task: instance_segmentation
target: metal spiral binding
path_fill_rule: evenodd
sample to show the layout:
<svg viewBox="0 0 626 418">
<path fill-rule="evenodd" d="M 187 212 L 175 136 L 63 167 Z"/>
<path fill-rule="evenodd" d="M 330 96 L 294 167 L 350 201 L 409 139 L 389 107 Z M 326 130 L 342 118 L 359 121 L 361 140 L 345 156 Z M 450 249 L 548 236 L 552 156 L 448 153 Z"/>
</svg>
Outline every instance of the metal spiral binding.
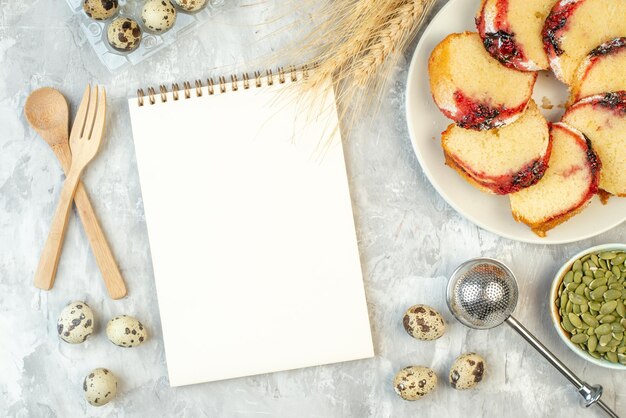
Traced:
<svg viewBox="0 0 626 418">
<path fill-rule="evenodd" d="M 280 67 L 277 70 L 277 78 L 271 69 L 265 70 L 265 74 L 259 71 L 254 71 L 252 78 L 247 72 L 241 73 L 241 78 L 235 74 L 230 74 L 230 83 L 224 75 L 217 78 L 220 93 L 224 93 L 228 91 L 238 91 L 241 86 L 245 91 L 252 86 L 259 88 L 263 86 L 263 78 L 267 86 L 273 86 L 276 82 L 280 84 L 286 83 L 288 78 L 291 82 L 297 81 L 299 76 L 297 67 L 292 65 L 286 68 Z M 162 103 L 168 102 L 168 92 L 171 91 L 173 101 L 178 101 L 181 97 L 180 92 L 182 91 L 185 99 L 191 98 L 195 87 L 195 97 L 202 97 L 204 85 L 202 80 L 194 80 L 194 86 L 188 81 L 183 82 L 181 91 L 178 83 L 172 83 L 170 91 L 166 85 L 158 85 L 158 92 L 152 87 L 147 87 L 147 95 L 142 88 L 137 90 L 137 102 L 140 107 L 146 104 L 145 97 L 150 105 L 155 104 L 159 96 Z M 207 88 L 206 93 L 210 96 L 215 95 L 216 84 L 213 78 L 207 78 L 206 83 Z M 309 69 L 307 65 L 303 65 L 300 69 L 300 73 L 304 79 L 308 78 Z"/>
</svg>

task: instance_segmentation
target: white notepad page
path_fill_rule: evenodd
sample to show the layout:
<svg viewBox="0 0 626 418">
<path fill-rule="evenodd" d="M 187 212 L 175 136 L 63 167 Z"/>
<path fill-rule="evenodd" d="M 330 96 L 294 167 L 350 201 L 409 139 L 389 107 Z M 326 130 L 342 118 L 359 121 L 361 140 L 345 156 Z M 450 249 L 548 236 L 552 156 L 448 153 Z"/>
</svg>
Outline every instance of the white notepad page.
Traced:
<svg viewBox="0 0 626 418">
<path fill-rule="evenodd" d="M 177 101 L 168 92 L 166 104 L 161 102 L 160 94 L 140 107 L 135 97 L 128 100 L 159 304 L 170 384 L 176 386 L 372 357 L 373 349 L 345 165 L 338 129 L 334 95 L 330 85 L 295 104 L 293 86 L 288 90 L 276 80 L 272 86 L 240 88 L 210 95 L 205 86 L 202 97 L 196 97 L 194 88 L 188 100 L 181 91 Z M 320 151 L 318 144 L 332 134 L 335 138 L 327 152 Z M 308 107 L 316 112 L 302 112 Z"/>
</svg>

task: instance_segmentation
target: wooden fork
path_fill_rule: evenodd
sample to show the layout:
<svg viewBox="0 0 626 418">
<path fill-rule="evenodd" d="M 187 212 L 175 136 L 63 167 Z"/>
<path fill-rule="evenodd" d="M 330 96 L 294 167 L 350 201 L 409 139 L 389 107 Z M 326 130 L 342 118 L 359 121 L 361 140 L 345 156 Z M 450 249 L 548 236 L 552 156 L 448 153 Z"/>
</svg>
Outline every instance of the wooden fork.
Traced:
<svg viewBox="0 0 626 418">
<path fill-rule="evenodd" d="M 86 89 L 76 115 L 75 121 L 70 136 L 70 148 L 72 153 L 71 166 L 67 174 L 61 193 L 59 202 L 53 218 L 49 234 L 40 258 L 34 281 L 35 286 L 41 289 L 48 290 L 53 286 L 70 211 L 78 183 L 83 170 L 96 154 L 102 141 L 106 115 L 106 97 L 105 90 L 97 86 L 93 88 L 88 85 Z"/>
</svg>

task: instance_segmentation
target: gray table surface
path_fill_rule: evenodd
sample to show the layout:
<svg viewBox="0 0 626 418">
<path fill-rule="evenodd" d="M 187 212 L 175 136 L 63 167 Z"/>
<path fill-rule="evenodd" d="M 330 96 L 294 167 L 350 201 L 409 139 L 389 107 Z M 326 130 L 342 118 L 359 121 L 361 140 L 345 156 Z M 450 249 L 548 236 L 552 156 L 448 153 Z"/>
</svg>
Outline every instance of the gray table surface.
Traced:
<svg viewBox="0 0 626 418">
<path fill-rule="evenodd" d="M 0 1 L 0 416 L 22 417 L 129 416 L 195 416 L 428 417 L 602 417 L 598 411 L 581 409 L 574 388 L 511 330 L 504 326 L 488 331 L 467 330 L 451 317 L 444 305 L 444 287 L 448 274 L 463 260 L 477 256 L 497 257 L 509 264 L 519 277 L 521 298 L 515 315 L 583 379 L 605 386 L 605 402 L 626 416 L 625 374 L 600 368 L 580 359 L 561 343 L 549 319 L 547 295 L 551 279 L 561 263 L 574 253 L 594 244 L 624 241 L 625 224 L 595 238 L 567 245 L 549 246 L 523 244 L 504 239 L 476 227 L 450 208 L 430 185 L 421 170 L 410 145 L 404 111 L 407 59 L 401 60 L 376 116 L 371 109 L 363 109 L 363 120 L 373 119 L 346 132 L 346 153 L 376 357 L 372 359 L 178 388 L 168 386 L 162 337 L 141 196 L 125 97 L 139 87 L 190 79 L 246 68 L 256 58 L 276 50 L 292 35 L 286 32 L 270 38 L 271 25 L 255 24 L 287 12 L 286 2 L 263 1 L 251 7 L 233 7 L 161 53 L 122 73 L 111 75 L 99 62 L 77 28 L 77 21 L 64 2 L 44 0 Z M 59 88 L 75 107 L 87 82 L 104 83 L 110 95 L 109 130 L 101 153 L 83 177 L 130 290 L 126 299 L 112 302 L 107 296 L 84 233 L 76 216 L 72 216 L 54 290 L 46 293 L 32 287 L 32 278 L 64 177 L 48 146 L 29 128 L 22 113 L 28 92 L 45 85 Z M 99 332 L 84 344 L 74 347 L 59 341 L 55 329 L 56 316 L 67 302 L 78 299 L 88 300 L 97 314 Z M 427 303 L 439 309 L 449 323 L 449 331 L 437 342 L 420 342 L 409 337 L 400 325 L 403 311 L 414 303 Z M 403 402 L 393 391 L 391 381 L 396 370 L 413 363 L 433 367 L 441 379 L 437 391 L 419 402 Z M 120 313 L 134 314 L 147 324 L 153 337 L 139 349 L 121 350 L 108 342 L 102 330 L 106 319 Z M 487 360 L 487 377 L 477 390 L 457 392 L 446 384 L 447 371 L 455 356 L 468 351 L 480 352 Z M 99 409 L 85 402 L 81 385 L 84 375 L 94 367 L 108 367 L 120 378 L 120 391 L 115 401 Z"/>
</svg>

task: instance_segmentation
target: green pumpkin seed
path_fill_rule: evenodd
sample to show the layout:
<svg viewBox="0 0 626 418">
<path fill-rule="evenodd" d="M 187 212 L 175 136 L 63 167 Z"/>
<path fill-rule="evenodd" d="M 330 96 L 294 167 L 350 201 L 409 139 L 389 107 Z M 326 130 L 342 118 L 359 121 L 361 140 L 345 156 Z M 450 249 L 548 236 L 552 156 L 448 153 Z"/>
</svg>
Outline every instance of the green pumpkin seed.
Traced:
<svg viewBox="0 0 626 418">
<path fill-rule="evenodd" d="M 574 292 L 579 295 L 584 295 L 585 293 L 586 285 L 583 283 L 579 283 Z M 572 285 L 576 285 L 576 283 L 572 283 Z"/>
<path fill-rule="evenodd" d="M 602 277 L 595 279 L 589 284 L 589 288 L 592 290 L 594 290 L 599 287 L 607 284 L 607 280 L 603 275 Z"/>
<path fill-rule="evenodd" d="M 589 352 L 590 355 L 597 359 L 600 359 L 601 358 L 601 354 L 597 352 L 593 351 L 595 352 Z"/>
<path fill-rule="evenodd" d="M 582 282 L 588 286 L 594 279 L 595 278 L 590 274 L 589 275 L 585 274 L 582 279 Z"/>
<path fill-rule="evenodd" d="M 591 255 L 592 254 L 588 254 L 584 256 L 580 259 L 583 263 L 590 259 Z"/>
<path fill-rule="evenodd" d="M 604 315 L 608 314 L 612 312 L 616 309 L 617 305 L 617 301 L 616 300 L 612 300 L 603 304 L 600 310 L 600 313 Z"/>
<path fill-rule="evenodd" d="M 575 271 L 573 279 L 574 283 L 580 284 L 582 282 L 583 272 L 581 271 Z"/>
<path fill-rule="evenodd" d="M 611 271 L 616 278 L 620 278 L 621 274 L 621 272 L 618 266 L 614 265 L 613 265 L 611 269 Z"/>
<path fill-rule="evenodd" d="M 578 288 L 578 284 L 572 282 L 566 285 L 566 290 L 573 292 Z"/>
<path fill-rule="evenodd" d="M 610 252 L 604 252 L 599 254 L 598 257 L 603 260 L 610 260 L 614 259 L 617 255 L 617 253 L 613 251 L 608 251 Z"/>
<path fill-rule="evenodd" d="M 580 260 L 576 260 L 573 264 L 572 269 L 574 272 L 583 270 L 582 269 L 582 262 Z"/>
<path fill-rule="evenodd" d="M 590 258 L 591 262 L 597 267 L 598 267 L 598 258 L 596 254 L 592 254 Z"/>
<path fill-rule="evenodd" d="M 605 292 L 609 289 L 608 288 L 607 286 L 599 286 L 601 287 L 597 287 L 595 290 L 591 291 L 590 295 L 591 299 L 596 300 L 601 300 L 603 296 L 604 292 Z"/>
<path fill-rule="evenodd" d="M 625 327 L 624 327 L 620 324 L 618 322 L 614 322 L 613 324 L 612 322 L 612 332 L 615 334 L 620 333 L 624 333 L 624 331 L 626 331 Z"/>
<path fill-rule="evenodd" d="M 567 316 L 564 316 L 563 315 L 561 324 L 563 328 L 567 331 L 571 333 L 575 328 L 571 323 L 568 318 Z"/>
<path fill-rule="evenodd" d="M 568 313 L 572 312 L 572 307 L 573 305 L 571 301 L 572 300 L 568 301 L 566 305 L 565 312 Z"/>
<path fill-rule="evenodd" d="M 574 304 L 578 305 L 585 304 L 588 302 L 586 298 L 585 297 L 575 293 L 570 293 L 569 296 L 569 301 L 570 301 Z"/>
<path fill-rule="evenodd" d="M 625 328 L 626 328 L 626 318 L 622 318 L 620 321 L 620 325 Z"/>
<path fill-rule="evenodd" d="M 614 278 L 613 274 L 610 270 L 606 270 L 604 273 L 604 277 L 608 280 L 612 278 Z"/>
<path fill-rule="evenodd" d="M 582 328 L 583 323 L 580 318 L 576 314 L 572 313 L 568 313 L 568 318 L 572 325 L 573 325 L 577 328 Z"/>
<path fill-rule="evenodd" d="M 626 261 L 626 253 L 622 253 L 624 252 L 618 254 L 611 260 L 611 264 L 615 266 L 622 264 Z"/>
<path fill-rule="evenodd" d="M 586 330 L 586 334 L 590 336 L 595 334 L 595 329 L 594 327 L 590 327 Z"/>
<path fill-rule="evenodd" d="M 615 301 L 613 300 L 618 299 L 621 297 L 622 291 L 613 289 L 614 290 L 607 290 L 603 295 L 604 299 L 608 301 Z"/>
<path fill-rule="evenodd" d="M 588 352 L 591 353 L 595 351 L 598 343 L 598 340 L 596 336 L 595 335 L 591 335 L 587 341 L 587 344 Z"/>
<path fill-rule="evenodd" d="M 611 362 L 613 363 L 617 363 L 618 362 L 618 358 L 616 353 L 611 352 L 607 352 L 606 354 L 606 358 Z"/>
<path fill-rule="evenodd" d="M 616 307 L 616 311 L 622 318 L 626 317 L 626 305 L 620 300 L 619 299 Z"/>
<path fill-rule="evenodd" d="M 610 290 L 619 290 L 621 295 L 621 291 L 624 289 L 624 285 L 620 283 L 616 282 L 609 285 L 609 287 Z"/>
<path fill-rule="evenodd" d="M 602 270 L 607 270 L 607 268 L 608 266 L 606 261 L 602 259 L 599 259 L 598 262 L 599 268 L 604 269 Z"/>
<path fill-rule="evenodd" d="M 587 324 L 592 327 L 595 327 L 599 326 L 599 321 L 592 315 L 588 313 L 583 313 L 581 316 L 582 320 Z"/>
<path fill-rule="evenodd" d="M 616 317 L 613 315 L 609 314 L 604 316 L 599 320 L 602 324 L 606 323 L 611 324 L 616 320 Z"/>
<path fill-rule="evenodd" d="M 586 342 L 589 338 L 589 336 L 585 334 L 578 334 L 571 337 L 571 342 L 575 344 L 580 344 Z"/>
<path fill-rule="evenodd" d="M 613 331 L 612 335 L 614 339 L 621 343 L 624 337 L 624 333 L 622 332 L 615 332 Z"/>
<path fill-rule="evenodd" d="M 622 347 L 620 347 L 617 349 L 617 353 L 620 354 L 626 354 L 626 346 Z"/>
<path fill-rule="evenodd" d="M 605 353 L 609 352 L 612 348 L 611 347 L 598 345 L 596 349 L 597 352 L 600 353 Z"/>
<path fill-rule="evenodd" d="M 573 282 L 573 280 L 574 272 L 570 270 L 565 275 L 563 281 L 564 284 L 568 284 Z"/>
<path fill-rule="evenodd" d="M 620 364 L 626 365 L 626 355 L 618 353 L 617 356 L 618 360 Z"/>
<path fill-rule="evenodd" d="M 595 331 L 596 335 L 606 335 L 611 333 L 612 331 L 612 329 L 611 324 L 610 324 L 606 323 L 608 324 L 603 324 L 597 327 L 596 327 Z"/>
<path fill-rule="evenodd" d="M 582 306 L 580 305 L 574 304 L 572 308 L 572 312 L 578 315 L 580 315 L 582 313 L 580 307 Z"/>
<path fill-rule="evenodd" d="M 601 307 L 602 304 L 599 302 L 594 301 L 590 301 L 588 304 L 591 310 L 595 311 L 599 311 Z"/>
<path fill-rule="evenodd" d="M 594 278 L 598 279 L 600 278 L 604 278 L 605 276 L 605 271 L 600 269 L 599 269 L 593 272 L 593 274 Z"/>
<path fill-rule="evenodd" d="M 599 342 L 600 346 L 604 347 L 608 346 L 608 343 L 612 340 L 612 336 L 611 334 L 607 334 L 605 335 L 601 335 L 599 339 Z"/>
<path fill-rule="evenodd" d="M 581 313 L 585 313 L 589 311 L 589 308 L 587 303 L 582 303 L 584 304 L 578 305 Z"/>
</svg>

